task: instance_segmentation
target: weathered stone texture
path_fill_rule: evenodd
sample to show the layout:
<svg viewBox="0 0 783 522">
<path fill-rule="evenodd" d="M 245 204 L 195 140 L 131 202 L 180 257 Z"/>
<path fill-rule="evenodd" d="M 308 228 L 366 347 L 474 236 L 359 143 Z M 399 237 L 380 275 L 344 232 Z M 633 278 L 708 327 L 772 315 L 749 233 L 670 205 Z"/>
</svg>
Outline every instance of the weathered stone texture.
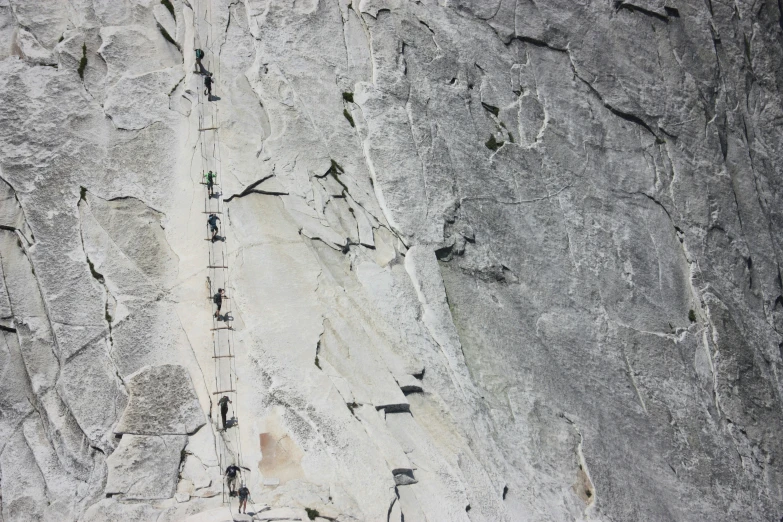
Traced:
<svg viewBox="0 0 783 522">
<path fill-rule="evenodd" d="M 0 464 L 2 520 L 224 520 L 222 468 L 238 460 L 255 504 L 272 506 L 255 519 L 301 519 L 308 508 L 331 520 L 582 520 L 777 521 L 783 511 L 783 382 L 783 275 L 783 166 L 783 14 L 780 2 L 504 0 L 219 1 L 215 0 L 0 0 Z M 204 170 L 217 170 L 224 251 L 204 241 Z M 235 332 L 211 331 L 208 292 L 215 285 L 227 286 Z M 193 45 L 208 51 L 202 65 L 215 74 L 217 100 L 206 102 L 202 75 L 194 73 Z M 217 431 L 217 398 L 232 393 L 230 433 Z M 222 367 L 212 359 L 220 340 L 230 339 L 234 361 Z M 230 267 L 217 277 L 206 263 Z"/>
<path fill-rule="evenodd" d="M 199 404 L 186 368 L 175 365 L 163 365 L 143 368 L 128 378 L 126 383 L 130 396 L 127 406 L 114 430 L 116 434 L 159 435 L 192 434 L 205 424 L 204 414 Z"/>
</svg>

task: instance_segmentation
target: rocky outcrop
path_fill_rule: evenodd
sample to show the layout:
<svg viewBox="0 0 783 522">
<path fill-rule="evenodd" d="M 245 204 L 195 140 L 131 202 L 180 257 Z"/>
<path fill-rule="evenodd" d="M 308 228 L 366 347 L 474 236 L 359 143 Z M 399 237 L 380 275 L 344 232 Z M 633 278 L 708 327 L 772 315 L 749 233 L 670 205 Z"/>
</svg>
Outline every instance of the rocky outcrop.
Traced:
<svg viewBox="0 0 783 522">
<path fill-rule="evenodd" d="M 183 435 L 160 435 L 156 436 L 134 435 L 124 435 L 115 451 L 107 459 L 108 474 L 105 491 L 107 496 L 120 495 L 122 499 L 139 500 L 164 499 L 173 497 L 176 491 L 181 453 L 187 440 Z"/>
<path fill-rule="evenodd" d="M 482 0 L 239 1 L 183 0 L 41 2 L 16 0 L 0 3 L 0 472 L 3 520 L 225 520 L 237 502 L 225 494 L 223 473 L 227 464 L 239 463 L 257 519 L 274 520 L 769 520 L 778 518 L 783 502 L 780 432 L 783 306 L 780 138 L 783 17 L 779 3 L 663 1 L 586 2 Z M 211 324 L 215 286 L 226 287 L 231 319 Z M 194 46 L 206 51 L 202 64 L 216 79 L 211 102 L 194 67 Z M 205 241 L 205 212 L 219 211 L 222 242 Z M 201 184 L 207 169 L 219 175 L 215 198 Z M 216 401 L 225 394 L 232 399 L 224 431 Z"/>
<path fill-rule="evenodd" d="M 185 367 L 173 365 L 163 365 L 154 367 L 145 367 L 127 378 L 126 385 L 130 395 L 128 404 L 113 431 L 118 434 L 153 435 L 186 435 L 194 433 L 205 424 L 204 416 Z"/>
</svg>

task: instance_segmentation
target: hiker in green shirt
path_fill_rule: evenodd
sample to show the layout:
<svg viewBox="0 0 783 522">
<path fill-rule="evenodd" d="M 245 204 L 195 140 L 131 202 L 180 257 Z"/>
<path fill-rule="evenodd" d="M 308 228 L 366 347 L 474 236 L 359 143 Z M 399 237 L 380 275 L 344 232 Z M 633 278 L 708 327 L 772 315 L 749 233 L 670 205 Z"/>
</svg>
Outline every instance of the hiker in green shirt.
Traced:
<svg viewBox="0 0 783 522">
<path fill-rule="evenodd" d="M 209 196 L 211 199 L 214 195 L 214 184 L 216 179 L 216 175 L 215 173 L 214 175 L 212 171 L 209 171 L 206 175 L 206 182 Z"/>
</svg>

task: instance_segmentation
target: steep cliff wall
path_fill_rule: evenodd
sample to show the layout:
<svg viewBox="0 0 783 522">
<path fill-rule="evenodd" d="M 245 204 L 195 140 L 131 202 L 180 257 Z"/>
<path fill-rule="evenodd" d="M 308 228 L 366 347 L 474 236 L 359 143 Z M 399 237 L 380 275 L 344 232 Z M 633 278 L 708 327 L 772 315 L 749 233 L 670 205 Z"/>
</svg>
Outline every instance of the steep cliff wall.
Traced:
<svg viewBox="0 0 783 522">
<path fill-rule="evenodd" d="M 779 156 L 782 150 L 783 15 L 779 2 L 694 0 L 292 0 L 0 0 L 0 470 L 1 520 L 221 521 L 242 518 L 222 481 L 226 465 L 239 463 L 256 519 L 357 521 L 778 520 L 783 513 L 781 388 L 783 315 L 783 181 Z M 210 297 L 218 286 L 227 288 L 229 321 L 215 321 Z M 196 47 L 216 81 L 211 100 L 193 61 Z M 219 211 L 221 242 L 205 241 L 208 211 Z M 228 429 L 223 429 L 217 402 L 224 394 L 231 399 Z M 215 197 L 209 197 L 202 177 L 209 169 L 219 174 Z"/>
</svg>

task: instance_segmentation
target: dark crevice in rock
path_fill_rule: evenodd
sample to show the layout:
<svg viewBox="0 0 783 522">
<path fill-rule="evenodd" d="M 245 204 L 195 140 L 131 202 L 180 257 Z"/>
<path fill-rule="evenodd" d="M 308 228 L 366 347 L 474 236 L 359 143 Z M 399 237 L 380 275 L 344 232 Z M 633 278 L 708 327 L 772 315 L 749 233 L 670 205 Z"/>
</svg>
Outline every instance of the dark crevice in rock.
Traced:
<svg viewBox="0 0 783 522">
<path fill-rule="evenodd" d="M 158 23 L 157 25 L 164 39 L 175 46 L 182 55 L 182 49 L 178 42 L 177 42 L 173 39 L 162 25 Z"/>
<path fill-rule="evenodd" d="M 352 128 L 355 128 L 355 123 L 352 116 L 347 109 L 344 109 L 343 114 L 347 121 L 348 121 Z"/>
<path fill-rule="evenodd" d="M 504 145 L 505 141 L 498 141 L 495 137 L 494 135 L 491 135 L 489 139 L 485 142 L 485 146 L 489 149 L 495 152 Z"/>
<path fill-rule="evenodd" d="M 86 52 L 87 52 L 86 43 L 84 43 L 82 47 L 82 51 L 83 53 L 81 58 L 79 64 L 77 71 L 82 81 L 84 80 L 84 72 L 86 68 L 88 62 Z"/>
<path fill-rule="evenodd" d="M 391 404 L 376 406 L 376 410 L 384 410 L 385 413 L 397 413 L 410 412 L 410 405 L 407 403 L 402 403 L 398 404 Z"/>
<path fill-rule="evenodd" d="M 413 470 L 409 469 L 396 469 L 391 473 L 393 473 L 395 484 L 399 486 L 406 485 L 414 484 L 418 482 L 413 473 Z"/>
<path fill-rule="evenodd" d="M 481 102 L 482 107 L 487 111 L 494 115 L 496 117 L 500 116 L 499 115 L 499 108 L 483 102 Z"/>
<path fill-rule="evenodd" d="M 86 250 L 82 228 L 80 221 L 79 231 L 82 245 L 82 249 L 92 277 L 102 286 L 105 292 L 104 315 L 104 320 L 107 324 L 109 352 L 111 353 L 113 346 L 113 335 L 112 328 L 113 318 L 110 312 L 110 301 L 113 297 L 106 282 L 104 275 L 98 272 L 89 257 Z M 78 204 L 85 203 L 83 204 L 88 205 L 86 198 L 86 189 L 82 186 L 82 197 Z M 124 388 L 125 384 L 118 370 L 115 365 L 114 373 Z M 70 356 L 68 360 L 72 358 L 88 345 L 86 343 L 82 348 Z"/>
<path fill-rule="evenodd" d="M 400 388 L 405 396 L 415 393 L 422 393 L 423 389 L 420 385 L 410 384 L 405 385 L 401 385 Z"/>
<path fill-rule="evenodd" d="M 484 282 L 507 284 L 519 284 L 519 279 L 514 273 L 514 272 L 504 265 L 495 265 L 479 268 L 472 268 L 460 267 L 461 271 Z"/>
<path fill-rule="evenodd" d="M 273 177 L 275 174 L 270 174 L 255 182 L 247 186 L 241 193 L 233 195 L 223 200 L 227 203 L 236 198 L 240 198 L 248 195 L 252 193 L 257 193 L 267 195 L 288 195 L 288 192 L 264 191 L 265 190 L 256 189 L 257 186 Z"/>
<path fill-rule="evenodd" d="M 393 511 L 394 506 L 399 499 L 399 493 L 396 486 L 395 487 L 395 496 L 392 500 L 389 506 L 387 513 L 387 522 L 391 522 L 392 511 Z"/>
<path fill-rule="evenodd" d="M 656 138 L 656 143 L 662 144 L 664 142 L 653 129 L 641 118 L 637 116 L 620 110 L 612 106 L 606 101 L 601 93 L 589 82 L 580 76 L 572 59 L 571 60 L 571 65 L 574 76 L 584 83 L 590 90 L 608 110 L 620 118 L 643 127 L 646 130 Z M 570 58 L 570 53 L 568 53 Z M 671 137 L 676 138 L 676 136 Z"/>
<path fill-rule="evenodd" d="M 555 51 L 564 53 L 568 53 L 568 50 L 564 48 L 560 48 L 552 45 L 547 42 L 530 37 L 524 36 L 517 36 L 510 41 L 512 41 L 515 39 L 535 46 L 549 49 Z M 506 45 L 510 45 L 510 42 Z"/>
<path fill-rule="evenodd" d="M 616 11 L 622 10 L 626 10 L 632 12 L 637 12 L 644 15 L 652 17 L 661 21 L 665 23 L 669 22 L 668 16 L 662 14 L 633 4 L 620 1 L 616 1 L 614 5 Z"/>
<path fill-rule="evenodd" d="M 29 246 L 33 244 L 28 240 L 27 239 L 22 232 L 22 231 L 17 228 L 6 225 L 0 225 L 0 230 L 4 230 L 8 231 L 13 232 L 24 238 L 28 245 Z M 21 243 L 18 238 L 17 239 L 18 242 Z"/>
<path fill-rule="evenodd" d="M 343 253 L 347 253 L 345 250 L 346 245 L 340 244 L 333 244 L 317 235 L 309 236 L 308 233 L 303 233 L 304 229 L 299 229 L 299 235 L 304 237 L 312 241 L 318 241 L 324 245 L 332 249 L 337 250 Z"/>
<path fill-rule="evenodd" d="M 176 16 L 174 8 L 170 1 L 171 0 L 161 0 L 161 4 L 162 4 L 167 8 L 174 19 L 176 20 Z"/>
<path fill-rule="evenodd" d="M 640 126 L 656 137 L 658 143 L 660 139 L 650 126 L 641 118 L 632 114 L 624 112 L 612 106 L 605 101 L 600 93 L 588 82 L 580 77 L 579 76 L 574 68 L 575 75 L 586 84 L 590 89 L 601 101 L 606 108 L 611 112 L 622 119 Z"/>
<path fill-rule="evenodd" d="M 348 254 L 350 251 L 350 247 L 355 246 L 361 246 L 360 243 L 351 241 L 350 238 L 346 238 L 346 242 L 344 246 L 342 247 L 341 252 L 344 254 Z"/>
<path fill-rule="evenodd" d="M 646 193 L 642 192 L 636 192 L 635 194 L 644 196 L 662 208 L 671 222 L 674 223 L 674 221 L 668 209 L 658 200 L 654 197 Z M 675 230 L 681 232 L 681 229 L 675 226 Z"/>
<path fill-rule="evenodd" d="M 441 248 L 435 250 L 436 258 L 442 261 L 450 261 L 452 258 L 452 251 L 454 244 L 449 246 L 445 246 Z"/>
</svg>

